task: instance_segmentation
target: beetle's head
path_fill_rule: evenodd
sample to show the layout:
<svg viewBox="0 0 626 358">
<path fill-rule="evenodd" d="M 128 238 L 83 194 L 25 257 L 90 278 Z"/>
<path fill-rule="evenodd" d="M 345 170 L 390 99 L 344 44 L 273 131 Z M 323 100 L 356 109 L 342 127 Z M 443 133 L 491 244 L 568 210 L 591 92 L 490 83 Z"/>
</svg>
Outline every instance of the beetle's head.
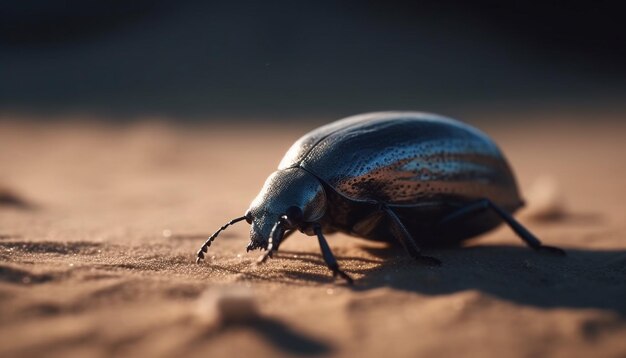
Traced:
<svg viewBox="0 0 626 358">
<path fill-rule="evenodd" d="M 318 220 L 324 215 L 326 206 L 326 195 L 323 187 L 318 179 L 303 169 L 297 168 L 290 168 L 274 172 L 269 176 L 260 192 L 252 202 L 245 216 L 247 221 L 251 224 L 250 236 L 251 240 L 248 246 L 248 250 L 259 249 L 267 249 L 269 238 L 275 225 L 280 221 L 283 226 L 283 230 L 299 229 L 303 223 L 310 223 Z"/>
</svg>

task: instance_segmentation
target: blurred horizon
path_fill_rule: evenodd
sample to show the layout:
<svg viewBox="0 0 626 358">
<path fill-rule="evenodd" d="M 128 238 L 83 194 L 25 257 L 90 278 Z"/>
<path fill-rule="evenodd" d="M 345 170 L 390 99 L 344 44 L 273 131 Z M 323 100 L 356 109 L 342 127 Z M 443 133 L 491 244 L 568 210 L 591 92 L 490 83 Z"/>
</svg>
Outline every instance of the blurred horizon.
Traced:
<svg viewBox="0 0 626 358">
<path fill-rule="evenodd" d="M 376 110 L 411 109 L 455 114 L 455 108 L 538 106 L 620 105 L 626 97 L 626 34 L 617 2 L 499 2 L 426 1 L 422 2 L 396 1 L 267 1 L 205 2 L 190 0 L 175 2 L 141 0 L 132 2 L 96 0 L 82 1 L 30 0 L 1 5 L 0 14 L 0 112 L 50 114 L 84 112 L 119 118 L 145 115 L 203 119 L 218 116 L 249 118 L 304 118 L 319 115 L 331 117 Z"/>
</svg>

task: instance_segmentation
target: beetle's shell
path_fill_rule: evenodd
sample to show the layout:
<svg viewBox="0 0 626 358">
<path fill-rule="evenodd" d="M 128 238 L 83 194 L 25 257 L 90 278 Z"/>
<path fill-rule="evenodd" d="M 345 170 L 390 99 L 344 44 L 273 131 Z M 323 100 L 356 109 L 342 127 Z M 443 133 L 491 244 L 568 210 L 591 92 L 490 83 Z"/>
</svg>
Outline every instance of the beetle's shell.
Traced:
<svg viewBox="0 0 626 358">
<path fill-rule="evenodd" d="M 515 180 L 506 160 L 494 142 L 479 130 L 455 120 L 431 114 L 416 112 L 379 112 L 350 117 L 316 129 L 300 138 L 289 150 L 279 165 L 279 169 L 300 167 L 308 171 L 346 198 L 352 201 L 383 203 L 390 206 L 410 207 L 436 205 L 457 201 L 461 203 L 486 198 L 512 212 L 522 205 Z"/>
</svg>

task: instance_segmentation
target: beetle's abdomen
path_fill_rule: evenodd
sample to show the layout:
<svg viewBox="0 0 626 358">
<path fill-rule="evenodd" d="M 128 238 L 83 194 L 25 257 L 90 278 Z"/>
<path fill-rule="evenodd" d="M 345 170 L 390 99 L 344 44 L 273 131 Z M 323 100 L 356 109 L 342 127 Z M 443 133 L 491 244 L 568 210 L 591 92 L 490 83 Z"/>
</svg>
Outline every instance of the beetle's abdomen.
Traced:
<svg viewBox="0 0 626 358">
<path fill-rule="evenodd" d="M 410 205 L 435 201 L 444 197 L 455 197 L 469 199 L 486 197 L 504 202 L 508 196 L 516 196 L 516 186 L 509 169 L 504 161 L 493 153 L 479 141 L 457 140 L 440 140 L 389 148 L 380 155 L 363 158 L 354 158 L 354 164 L 346 170 L 356 174 L 352 176 L 339 175 L 330 179 L 337 191 L 354 200 L 370 200 L 399 205 Z"/>
<path fill-rule="evenodd" d="M 520 201 L 514 177 L 505 159 L 498 148 L 486 135 L 472 127 L 450 119 L 418 113 L 399 112 L 395 113 L 381 113 L 378 119 L 372 120 L 372 116 L 362 123 L 354 123 L 323 138 L 309 150 L 299 165 L 320 178 L 342 195 L 354 201 L 373 201 L 393 205 L 430 205 L 444 202 L 449 203 L 456 200 L 463 202 L 487 197 L 498 204 L 512 210 L 520 206 Z"/>
</svg>

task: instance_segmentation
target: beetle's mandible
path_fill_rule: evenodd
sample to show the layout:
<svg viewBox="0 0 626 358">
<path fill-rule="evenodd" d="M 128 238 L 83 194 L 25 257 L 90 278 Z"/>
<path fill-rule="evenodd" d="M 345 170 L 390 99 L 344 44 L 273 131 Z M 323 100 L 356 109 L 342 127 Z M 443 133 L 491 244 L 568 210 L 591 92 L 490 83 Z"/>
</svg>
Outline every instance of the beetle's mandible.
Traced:
<svg viewBox="0 0 626 358">
<path fill-rule="evenodd" d="M 205 242 L 197 253 L 197 263 L 201 262 L 214 239 L 228 226 L 243 220 L 251 224 L 250 239 L 247 250 L 262 249 L 267 251 L 259 261 L 265 261 L 289 235 L 296 231 L 317 237 L 324 260 L 334 276 L 340 276 L 350 284 L 353 280 L 340 269 L 324 235 L 338 231 L 373 240 L 396 241 L 416 260 L 431 265 L 441 264 L 438 259 L 422 255 L 421 248 L 458 243 L 492 229 L 504 222 L 531 248 L 564 255 L 564 250 L 544 245 L 511 215 L 523 205 L 514 176 L 503 154 L 489 137 L 475 128 L 455 120 L 432 114 L 417 112 L 377 112 L 348 117 L 313 130 L 295 142 L 279 164 L 278 170 L 271 174 L 245 214 L 226 223 Z"/>
</svg>

